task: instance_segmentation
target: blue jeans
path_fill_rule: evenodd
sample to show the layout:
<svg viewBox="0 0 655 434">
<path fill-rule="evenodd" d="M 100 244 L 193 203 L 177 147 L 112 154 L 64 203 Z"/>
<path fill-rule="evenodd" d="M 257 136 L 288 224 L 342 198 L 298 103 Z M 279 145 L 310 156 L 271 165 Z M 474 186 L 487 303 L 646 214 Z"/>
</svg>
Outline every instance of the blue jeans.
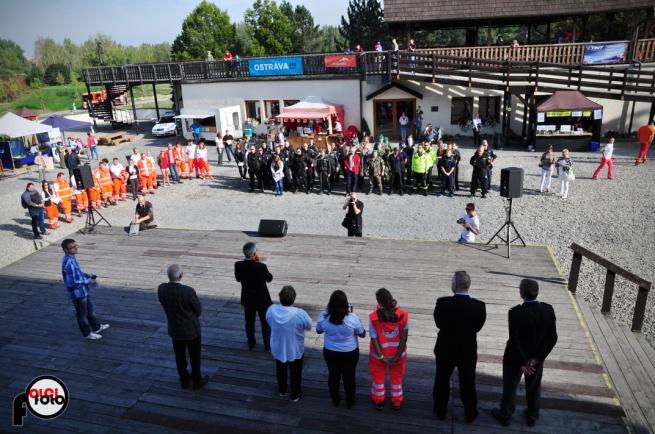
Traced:
<svg viewBox="0 0 655 434">
<path fill-rule="evenodd" d="M 409 131 L 408 125 L 400 125 L 401 140 L 404 144 L 405 143 L 408 135 L 408 129 Z"/>
<path fill-rule="evenodd" d="M 281 180 L 275 181 L 275 188 L 276 194 L 281 195 L 283 194 L 284 187 L 283 184 L 283 178 L 279 179 Z"/>
<path fill-rule="evenodd" d="M 179 182 L 180 179 L 177 171 L 176 164 L 172 162 L 171 161 L 170 168 L 171 178 L 174 180 Z"/>
<path fill-rule="evenodd" d="M 98 156 L 97 146 L 91 146 L 93 147 L 89 147 L 90 151 L 89 160 L 93 159 L 95 155 L 95 160 L 99 160 L 99 154 Z"/>
<path fill-rule="evenodd" d="M 351 171 L 347 171 L 346 174 L 346 191 L 347 193 L 356 192 L 357 190 L 357 183 L 358 177 L 355 173 Z"/>
<path fill-rule="evenodd" d="M 76 311 L 76 317 L 80 330 L 85 337 L 89 335 L 92 331 L 96 331 L 100 329 L 100 324 L 95 315 L 93 304 L 90 299 L 90 296 L 84 297 L 72 300 Z"/>
<path fill-rule="evenodd" d="M 44 234 L 46 230 L 45 227 L 45 213 L 43 208 L 39 208 L 30 210 L 31 222 L 33 233 L 35 238 L 39 236 L 39 229 L 41 234 Z"/>
<path fill-rule="evenodd" d="M 196 145 L 199 143 L 200 139 L 200 134 L 193 133 L 193 140 Z"/>
</svg>

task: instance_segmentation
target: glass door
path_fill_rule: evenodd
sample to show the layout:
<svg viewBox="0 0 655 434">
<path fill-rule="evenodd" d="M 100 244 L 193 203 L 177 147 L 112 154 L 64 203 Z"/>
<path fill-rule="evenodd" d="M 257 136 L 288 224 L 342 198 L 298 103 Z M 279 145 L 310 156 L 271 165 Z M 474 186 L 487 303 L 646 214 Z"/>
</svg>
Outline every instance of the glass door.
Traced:
<svg viewBox="0 0 655 434">
<path fill-rule="evenodd" d="M 400 100 L 374 100 L 374 129 L 373 133 L 375 138 L 382 134 L 389 137 L 390 140 L 398 141 L 400 138 L 400 127 L 399 120 L 403 113 L 409 118 L 409 131 L 415 138 L 414 123 L 415 109 L 416 103 L 414 99 L 404 99 Z"/>
</svg>

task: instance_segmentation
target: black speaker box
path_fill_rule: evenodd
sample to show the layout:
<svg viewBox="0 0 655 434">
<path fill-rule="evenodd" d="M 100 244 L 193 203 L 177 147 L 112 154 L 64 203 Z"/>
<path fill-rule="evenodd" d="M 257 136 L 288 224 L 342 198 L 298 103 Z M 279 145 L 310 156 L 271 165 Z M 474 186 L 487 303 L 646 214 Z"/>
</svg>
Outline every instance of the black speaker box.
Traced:
<svg viewBox="0 0 655 434">
<path fill-rule="evenodd" d="M 73 170 L 73 176 L 74 174 L 76 184 L 78 189 L 82 190 L 90 188 L 94 186 L 93 173 L 92 175 L 91 166 L 87 165 L 83 165 Z"/>
<path fill-rule="evenodd" d="M 263 236 L 274 237 L 283 237 L 286 235 L 288 227 L 286 220 L 260 220 L 259 226 L 258 233 Z"/>
<path fill-rule="evenodd" d="M 501 168 L 501 175 L 500 196 L 508 198 L 520 198 L 522 195 L 524 175 L 524 170 L 521 168 L 515 167 Z"/>
</svg>

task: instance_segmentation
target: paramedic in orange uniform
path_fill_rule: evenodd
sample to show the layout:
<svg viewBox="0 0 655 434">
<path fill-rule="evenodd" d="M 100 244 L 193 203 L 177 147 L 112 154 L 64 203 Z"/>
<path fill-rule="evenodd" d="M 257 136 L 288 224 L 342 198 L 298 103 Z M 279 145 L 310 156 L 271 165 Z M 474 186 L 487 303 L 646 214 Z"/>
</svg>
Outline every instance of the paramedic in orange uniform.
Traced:
<svg viewBox="0 0 655 434">
<path fill-rule="evenodd" d="M 59 172 L 53 186 L 55 193 L 59 199 L 59 204 L 65 217 L 65 222 L 70 223 L 73 221 L 72 216 L 72 190 L 70 187 L 67 179 L 63 172 Z"/>
<path fill-rule="evenodd" d="M 120 163 L 118 158 L 114 158 L 112 163 L 109 168 L 110 170 L 112 180 L 113 194 L 114 201 L 125 201 L 127 197 L 126 191 L 128 175 L 123 165 Z"/>
<path fill-rule="evenodd" d="M 151 193 L 149 194 L 154 194 L 151 174 L 152 174 L 151 166 L 144 153 L 139 160 L 137 165 L 138 169 L 139 182 L 141 186 L 142 194 Z"/>
<path fill-rule="evenodd" d="M 113 198 L 113 186 L 107 160 L 103 159 L 100 163 L 95 175 L 100 186 L 101 195 L 103 206 L 107 206 L 110 201 L 114 205 L 116 204 Z"/>
</svg>

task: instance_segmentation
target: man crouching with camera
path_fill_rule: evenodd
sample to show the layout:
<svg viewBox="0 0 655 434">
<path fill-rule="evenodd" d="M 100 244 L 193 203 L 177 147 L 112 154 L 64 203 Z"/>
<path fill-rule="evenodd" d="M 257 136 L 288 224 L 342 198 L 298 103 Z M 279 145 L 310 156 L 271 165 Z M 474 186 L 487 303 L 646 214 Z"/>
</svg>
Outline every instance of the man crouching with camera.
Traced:
<svg viewBox="0 0 655 434">
<path fill-rule="evenodd" d="M 478 218 L 474 203 L 468 203 L 466 206 L 466 212 L 463 217 L 457 220 L 457 223 L 461 225 L 463 229 L 460 236 L 459 243 L 470 243 L 475 242 L 475 238 L 479 233 L 479 218 Z"/>
<path fill-rule="evenodd" d="M 364 206 L 363 202 L 358 200 L 356 192 L 352 192 L 347 198 L 342 208 L 343 210 L 347 209 L 347 213 L 342 223 L 342 224 L 348 231 L 348 237 L 362 237 L 363 219 L 362 217 Z"/>
</svg>

